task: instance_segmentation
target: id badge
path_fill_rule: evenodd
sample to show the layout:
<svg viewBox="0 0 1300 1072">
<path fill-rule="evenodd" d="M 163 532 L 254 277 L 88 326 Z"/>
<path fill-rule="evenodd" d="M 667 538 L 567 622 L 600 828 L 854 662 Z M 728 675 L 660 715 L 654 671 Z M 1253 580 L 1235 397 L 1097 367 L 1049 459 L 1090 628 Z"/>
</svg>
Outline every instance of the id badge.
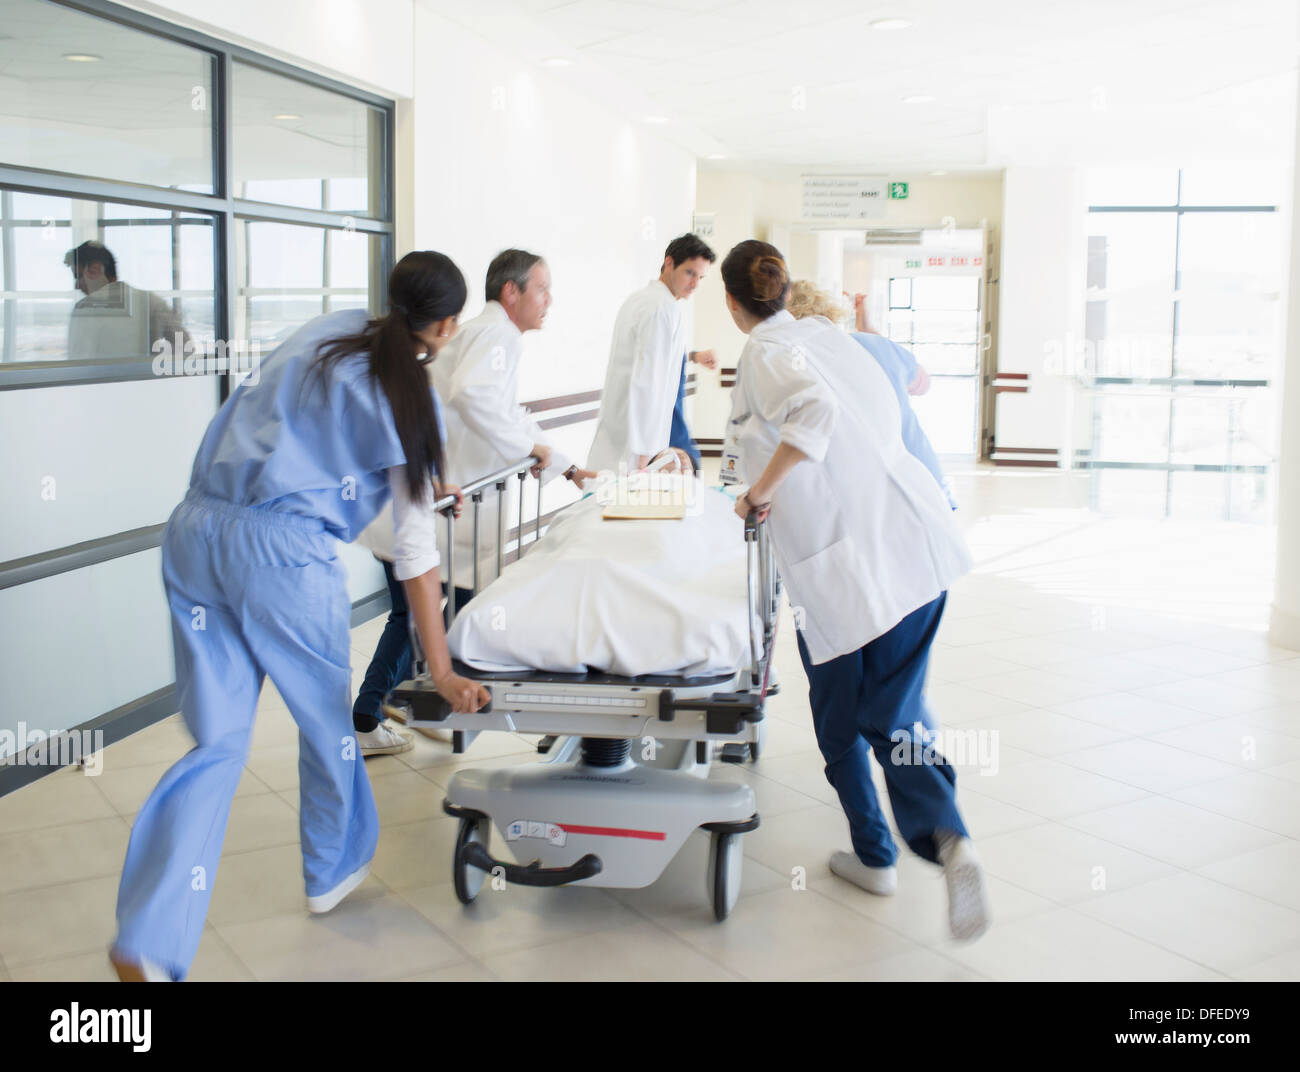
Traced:
<svg viewBox="0 0 1300 1072">
<path fill-rule="evenodd" d="M 720 470 L 720 483 L 724 485 L 734 485 L 742 482 L 741 477 L 739 445 L 734 439 L 729 438 L 724 444 Z"/>
</svg>

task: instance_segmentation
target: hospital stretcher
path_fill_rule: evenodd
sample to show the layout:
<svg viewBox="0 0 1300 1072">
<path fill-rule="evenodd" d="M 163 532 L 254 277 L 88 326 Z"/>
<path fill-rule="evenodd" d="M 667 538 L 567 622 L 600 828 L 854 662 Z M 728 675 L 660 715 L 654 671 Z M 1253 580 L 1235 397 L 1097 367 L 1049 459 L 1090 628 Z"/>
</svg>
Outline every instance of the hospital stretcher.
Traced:
<svg viewBox="0 0 1300 1072">
<path fill-rule="evenodd" d="M 524 886 L 582 885 L 639 889 L 656 881 L 696 828 L 710 835 L 706 888 L 717 920 L 724 920 L 738 899 L 742 870 L 741 837 L 759 824 L 752 790 L 745 784 L 707 779 L 711 759 L 736 762 L 759 757 L 779 591 L 765 526 L 751 515 L 745 522 L 749 648 L 749 663 L 730 672 L 695 678 L 660 675 L 625 677 L 600 673 L 484 672 L 453 659 L 454 672 L 488 687 L 491 703 L 476 713 L 453 713 L 430 681 L 413 628 L 416 675 L 393 691 L 393 700 L 410 706 L 409 726 L 452 729 L 454 750 L 462 753 L 480 732 L 500 731 L 541 736 L 542 762 L 502 769 L 463 769 L 452 776 L 442 808 L 460 821 L 452 863 L 455 892 L 462 903 L 471 904 L 489 875 Z M 484 495 L 494 488 L 498 497 L 496 563 L 500 575 L 506 539 L 503 506 L 510 479 L 518 479 L 520 496 L 517 555 L 525 554 L 524 483 L 534 458 L 462 488 L 472 514 L 475 549 L 479 547 L 479 513 Z M 452 497 L 438 502 L 447 524 L 446 576 L 455 577 Z M 489 847 L 493 827 L 514 860 L 493 857 Z M 454 586 L 449 586 L 445 616 L 449 629 L 456 612 Z M 541 539 L 540 493 L 533 540 Z M 475 594 L 480 590 L 477 554 L 473 577 Z"/>
</svg>

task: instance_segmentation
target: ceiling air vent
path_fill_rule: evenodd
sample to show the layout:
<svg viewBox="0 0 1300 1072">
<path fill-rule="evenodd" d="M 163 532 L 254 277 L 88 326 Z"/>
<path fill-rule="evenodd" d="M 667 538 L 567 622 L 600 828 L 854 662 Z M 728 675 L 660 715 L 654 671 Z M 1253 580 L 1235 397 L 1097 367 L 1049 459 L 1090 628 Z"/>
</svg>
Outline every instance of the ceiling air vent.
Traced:
<svg viewBox="0 0 1300 1072">
<path fill-rule="evenodd" d="M 875 229 L 866 231 L 865 244 L 870 246 L 891 245 L 919 245 L 922 240 L 922 231 L 918 229 Z"/>
</svg>

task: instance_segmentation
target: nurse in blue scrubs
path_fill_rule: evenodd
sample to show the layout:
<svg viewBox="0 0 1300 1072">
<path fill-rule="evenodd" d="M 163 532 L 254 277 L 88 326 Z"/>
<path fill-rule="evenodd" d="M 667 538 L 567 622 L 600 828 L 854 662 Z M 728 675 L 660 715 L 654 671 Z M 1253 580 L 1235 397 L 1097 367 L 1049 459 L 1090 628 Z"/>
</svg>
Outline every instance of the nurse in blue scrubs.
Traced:
<svg viewBox="0 0 1300 1072">
<path fill-rule="evenodd" d="M 435 402 L 424 366 L 454 334 L 467 292 L 461 271 L 442 253 L 414 252 L 400 260 L 389 279 L 389 314 L 372 320 L 360 309 L 329 314 L 306 324 L 265 359 L 259 371 L 235 389 L 209 426 L 196 458 L 188 494 L 169 519 L 162 543 L 163 578 L 172 616 L 179 706 L 197 745 L 165 774 L 134 822 L 118 896 L 118 934 L 109 956 L 123 981 L 183 980 L 198 947 L 217 870 L 231 801 L 241 778 L 264 676 L 270 675 L 299 727 L 300 833 L 308 910 L 326 913 L 365 880 L 378 838 L 378 817 L 351 718 L 350 603 L 336 542 L 349 542 L 393 499 L 396 525 L 395 573 L 403 586 L 439 692 L 459 711 L 476 711 L 489 699 L 485 689 L 453 673 L 440 616 L 440 584 L 432 508 L 437 474 L 445 470 Z"/>
</svg>

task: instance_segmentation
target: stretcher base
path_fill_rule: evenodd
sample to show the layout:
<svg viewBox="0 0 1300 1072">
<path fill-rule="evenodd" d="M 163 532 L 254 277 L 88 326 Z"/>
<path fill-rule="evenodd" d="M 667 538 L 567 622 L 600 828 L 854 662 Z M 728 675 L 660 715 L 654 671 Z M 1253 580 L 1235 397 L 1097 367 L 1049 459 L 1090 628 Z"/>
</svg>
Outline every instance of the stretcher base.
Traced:
<svg viewBox="0 0 1300 1072">
<path fill-rule="evenodd" d="M 449 782 L 444 809 L 462 820 L 453 865 L 458 895 L 468 904 L 486 880 L 540 886 L 576 884 L 618 888 L 641 888 L 657 880 L 694 830 L 704 828 L 714 840 L 712 860 L 706 892 L 723 919 L 738 894 L 740 875 L 740 835 L 758 825 L 753 792 L 747 785 L 707 780 L 707 766 L 691 743 L 669 744 L 630 742 L 642 762 L 630 756 L 613 767 L 585 763 L 576 738 L 566 738 L 538 765 L 491 770 L 458 771 Z M 491 840 L 502 846 L 509 859 L 487 852 Z"/>
</svg>

